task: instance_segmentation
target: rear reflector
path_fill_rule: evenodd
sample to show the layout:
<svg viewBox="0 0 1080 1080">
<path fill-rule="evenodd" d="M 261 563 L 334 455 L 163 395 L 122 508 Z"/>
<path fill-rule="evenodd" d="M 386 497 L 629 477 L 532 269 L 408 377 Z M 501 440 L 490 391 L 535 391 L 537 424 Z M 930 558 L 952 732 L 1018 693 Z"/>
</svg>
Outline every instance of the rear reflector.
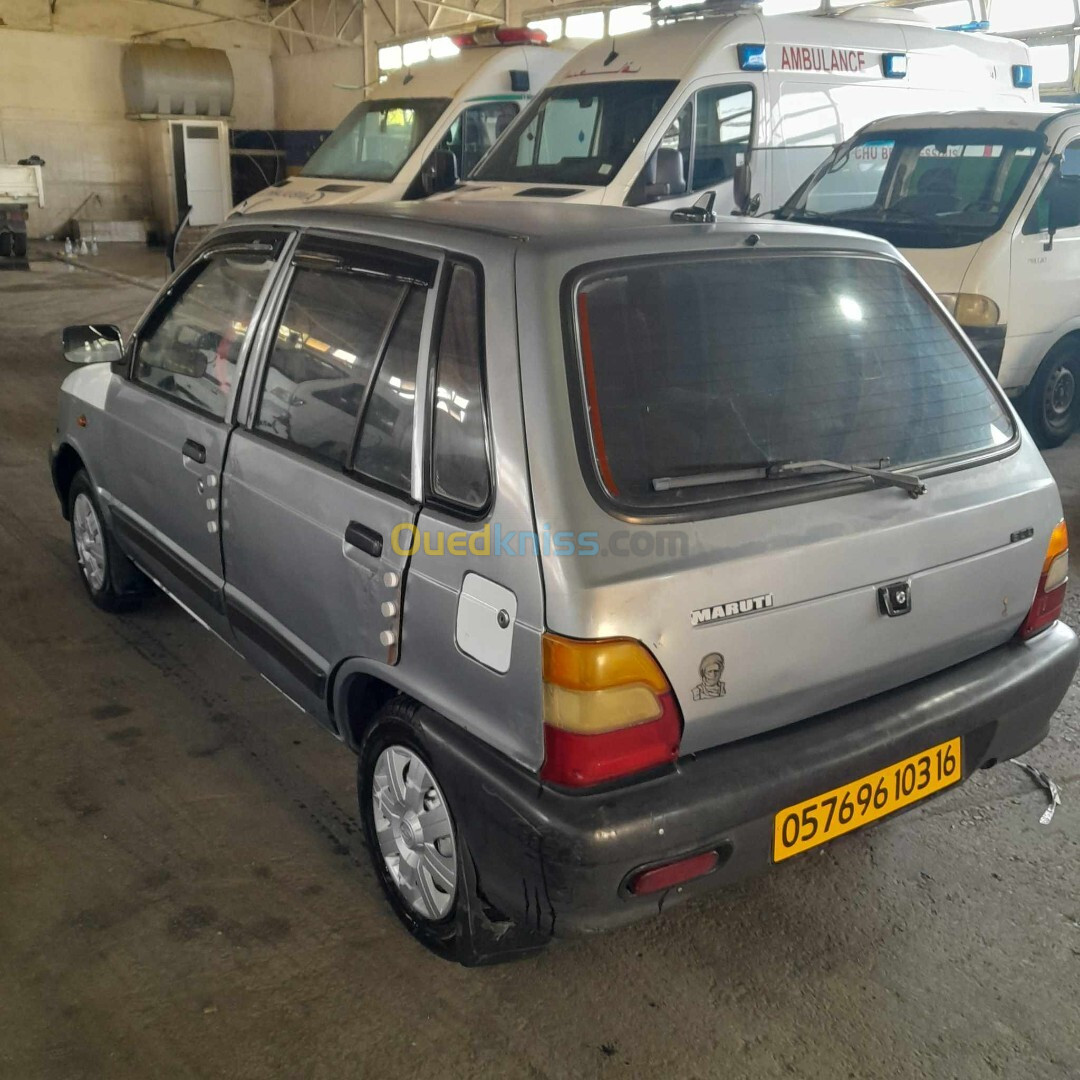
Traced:
<svg viewBox="0 0 1080 1080">
<path fill-rule="evenodd" d="M 641 895 L 658 892 L 684 883 L 707 874 L 717 866 L 719 861 L 719 853 L 714 850 L 642 871 L 632 876 L 628 885 L 628 891 L 635 895 Z"/>
<path fill-rule="evenodd" d="M 1027 640 L 1052 625 L 1060 616 L 1067 590 L 1069 549 L 1066 524 L 1062 520 L 1053 531 L 1044 561 L 1043 569 L 1032 605 L 1017 633 L 1019 638 Z"/>
</svg>

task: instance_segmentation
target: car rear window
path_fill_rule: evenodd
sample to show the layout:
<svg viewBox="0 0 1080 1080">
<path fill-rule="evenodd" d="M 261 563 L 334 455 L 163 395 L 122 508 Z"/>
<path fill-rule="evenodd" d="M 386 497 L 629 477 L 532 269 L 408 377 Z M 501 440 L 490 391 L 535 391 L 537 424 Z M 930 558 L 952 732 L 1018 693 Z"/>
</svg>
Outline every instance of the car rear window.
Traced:
<svg viewBox="0 0 1080 1080">
<path fill-rule="evenodd" d="M 944 319 L 901 264 L 886 258 L 852 255 L 755 255 L 623 262 L 586 274 L 573 293 L 588 441 L 601 485 L 616 503 L 637 508 L 675 508 L 836 480 L 836 475 L 760 475 L 760 467 L 822 459 L 892 469 L 971 455 L 1010 443 L 1016 433 L 1004 404 Z M 740 468 L 759 475 L 740 479 Z"/>
</svg>

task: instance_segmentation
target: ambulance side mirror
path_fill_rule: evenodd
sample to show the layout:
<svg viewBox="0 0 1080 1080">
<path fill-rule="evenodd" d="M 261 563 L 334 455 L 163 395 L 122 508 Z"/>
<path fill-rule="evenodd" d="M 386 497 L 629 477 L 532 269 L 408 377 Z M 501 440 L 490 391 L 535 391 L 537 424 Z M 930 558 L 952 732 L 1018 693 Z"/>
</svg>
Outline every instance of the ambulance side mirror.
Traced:
<svg viewBox="0 0 1080 1080">
<path fill-rule="evenodd" d="M 425 196 L 452 190 L 457 186 L 458 178 L 457 158 L 452 151 L 445 149 L 436 149 L 425 162 L 421 169 L 420 181 Z"/>
<path fill-rule="evenodd" d="M 733 175 L 733 189 L 734 213 L 744 215 L 752 215 L 756 213 L 760 205 L 760 196 L 751 195 L 752 176 L 749 162 L 746 154 L 741 154 L 737 157 Z"/>
</svg>

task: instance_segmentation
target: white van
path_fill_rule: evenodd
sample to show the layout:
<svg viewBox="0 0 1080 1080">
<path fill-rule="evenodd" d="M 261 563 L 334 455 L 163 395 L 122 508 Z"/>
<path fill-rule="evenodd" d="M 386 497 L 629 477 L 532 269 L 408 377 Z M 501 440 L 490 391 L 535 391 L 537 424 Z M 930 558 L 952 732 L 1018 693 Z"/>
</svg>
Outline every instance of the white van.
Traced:
<svg viewBox="0 0 1080 1080">
<path fill-rule="evenodd" d="M 1045 106 L 1005 112 L 988 111 L 927 114 L 886 119 L 870 124 L 833 153 L 777 214 L 783 218 L 849 228 L 887 238 L 908 258 L 954 315 L 1021 410 L 1036 441 L 1044 448 L 1064 443 L 1080 422 L 1080 109 Z"/>
<path fill-rule="evenodd" d="M 711 10 L 634 33 L 593 43 L 572 58 L 452 197 L 456 199 L 522 197 L 672 207 L 696 202 L 706 191 L 717 191 L 716 210 L 776 208 L 832 149 L 866 123 L 882 116 L 950 107 L 1015 107 L 1037 101 L 1029 51 L 1021 42 L 933 28 L 917 12 L 867 6 L 837 17 L 790 15 L 764 17 L 743 4 L 734 15 Z M 740 172 L 739 199 L 732 179 Z"/>
<path fill-rule="evenodd" d="M 291 209 L 299 206 L 394 201 L 425 196 L 425 183 L 445 187 L 466 176 L 534 94 L 543 87 L 570 55 L 565 45 L 549 46 L 542 30 L 502 27 L 452 37 L 460 52 L 452 57 L 429 60 L 394 72 L 370 91 L 318 148 L 300 173 L 253 195 L 235 208 L 233 215 L 252 211 Z"/>
</svg>

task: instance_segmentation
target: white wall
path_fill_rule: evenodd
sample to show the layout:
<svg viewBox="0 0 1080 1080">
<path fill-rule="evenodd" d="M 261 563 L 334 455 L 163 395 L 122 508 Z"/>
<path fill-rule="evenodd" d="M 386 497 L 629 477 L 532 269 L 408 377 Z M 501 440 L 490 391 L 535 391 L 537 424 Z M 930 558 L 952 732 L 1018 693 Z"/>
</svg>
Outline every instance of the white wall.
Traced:
<svg viewBox="0 0 1080 1080">
<path fill-rule="evenodd" d="M 331 129 L 362 99 L 359 91 L 341 90 L 334 85 L 358 86 L 363 83 L 363 48 L 334 48 L 324 51 L 273 55 L 272 60 L 274 111 L 276 128 L 294 130 Z"/>
<path fill-rule="evenodd" d="M 89 210 L 100 220 L 144 218 L 148 210 L 142 143 L 133 121 L 126 120 L 120 77 L 121 45 L 97 39 L 5 30 L 0 30 L 0 158 L 11 163 L 35 153 L 45 159 L 44 177 L 46 209 L 30 208 L 30 232 L 37 237 L 56 230 L 89 194 L 97 197 Z"/>
<path fill-rule="evenodd" d="M 145 218 L 150 213 L 147 164 L 137 121 L 127 119 L 119 72 L 124 43 L 86 36 L 0 29 L 0 160 L 14 162 L 35 153 L 44 158 L 45 209 L 30 207 L 30 235 L 41 236 L 57 231 L 89 196 L 94 196 L 84 212 L 87 218 L 101 220 L 132 220 Z M 269 54 L 251 49 L 228 49 L 235 81 L 234 124 L 241 127 L 270 127 L 274 126 L 273 83 Z"/>
</svg>

